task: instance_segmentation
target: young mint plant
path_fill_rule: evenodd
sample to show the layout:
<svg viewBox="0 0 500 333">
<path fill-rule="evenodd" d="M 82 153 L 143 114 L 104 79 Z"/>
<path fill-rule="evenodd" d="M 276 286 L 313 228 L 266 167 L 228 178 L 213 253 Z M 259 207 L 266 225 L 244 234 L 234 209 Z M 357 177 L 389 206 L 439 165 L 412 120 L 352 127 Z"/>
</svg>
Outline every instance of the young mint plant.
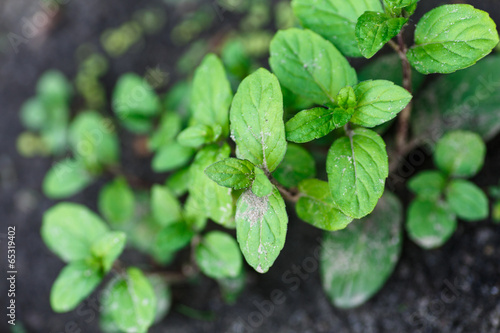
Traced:
<svg viewBox="0 0 500 333">
<path fill-rule="evenodd" d="M 486 147 L 480 136 L 474 133 L 465 131 L 455 131 L 447 133 L 437 144 L 434 154 L 434 161 L 440 171 L 423 171 L 411 179 L 408 184 L 409 189 L 418 196 L 411 204 L 408 211 L 407 228 L 409 235 L 416 243 L 425 248 L 435 248 L 444 244 L 455 231 L 457 224 L 456 217 L 471 222 L 481 220 L 487 217 L 489 212 L 488 200 L 484 192 L 473 183 L 462 178 L 468 178 L 477 174 L 482 167 L 484 162 Z"/>
</svg>

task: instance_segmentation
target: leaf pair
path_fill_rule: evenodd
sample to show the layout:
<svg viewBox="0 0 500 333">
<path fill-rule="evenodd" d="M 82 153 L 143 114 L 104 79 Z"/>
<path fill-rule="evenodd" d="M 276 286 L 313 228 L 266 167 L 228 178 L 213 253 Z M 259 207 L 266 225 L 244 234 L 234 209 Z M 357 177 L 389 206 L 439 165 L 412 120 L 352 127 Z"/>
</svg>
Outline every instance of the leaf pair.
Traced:
<svg viewBox="0 0 500 333">
<path fill-rule="evenodd" d="M 407 186 L 417 195 L 417 199 L 412 202 L 408 211 L 407 229 L 411 238 L 424 248 L 433 248 L 438 247 L 445 243 L 455 230 L 457 224 L 456 217 L 469 221 L 476 221 L 488 217 L 488 200 L 483 191 L 471 182 L 461 179 L 452 179 L 459 177 L 471 177 L 477 173 L 484 163 L 485 145 L 478 135 L 470 132 L 462 131 L 456 131 L 447 133 L 438 143 L 434 155 L 435 164 L 441 171 L 425 171 L 412 178 Z"/>
<path fill-rule="evenodd" d="M 286 124 L 287 139 L 294 142 L 304 143 L 325 136 L 335 129 L 346 125 L 348 122 L 365 127 L 374 127 L 389 121 L 396 117 L 398 113 L 406 107 L 412 98 L 411 93 L 389 81 L 383 80 L 370 80 L 359 83 L 353 88 L 349 87 L 342 89 L 336 99 L 338 107 L 328 108 L 317 108 L 309 110 L 301 111 L 290 120 Z M 343 103 L 344 91 L 352 91 L 349 104 Z"/>
<path fill-rule="evenodd" d="M 121 232 L 111 232 L 100 218 L 84 206 L 68 203 L 60 203 L 47 211 L 44 216 L 41 232 L 44 241 L 48 248 L 68 264 L 61 272 L 55 282 L 51 291 L 51 305 L 55 312 L 66 312 L 73 309 L 94 290 L 101 281 L 105 274 L 109 272 L 114 262 L 122 252 L 125 245 L 125 234 Z"/>
</svg>

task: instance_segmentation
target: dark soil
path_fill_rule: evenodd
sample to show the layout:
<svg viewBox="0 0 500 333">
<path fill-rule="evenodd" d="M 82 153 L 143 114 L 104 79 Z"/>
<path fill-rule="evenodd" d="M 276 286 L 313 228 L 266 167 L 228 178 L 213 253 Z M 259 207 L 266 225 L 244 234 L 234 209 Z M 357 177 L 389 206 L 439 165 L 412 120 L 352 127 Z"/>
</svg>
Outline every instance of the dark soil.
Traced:
<svg viewBox="0 0 500 333">
<path fill-rule="evenodd" d="M 294 273 L 306 258 L 311 256 L 322 233 L 292 217 L 285 247 L 273 268 L 264 276 L 248 270 L 248 286 L 234 306 L 228 306 L 221 300 L 216 283 L 204 278 L 196 285 L 182 286 L 174 290 L 174 309 L 163 321 L 152 328 L 151 332 L 381 332 L 500 332 L 500 226 L 488 221 L 472 224 L 460 223 L 458 230 L 449 242 L 438 250 L 424 251 L 405 238 L 402 257 L 389 281 L 373 299 L 357 309 L 344 311 L 331 306 L 322 289 L 318 273 Z M 86 0 L 70 2 L 40 37 L 28 40 L 15 54 L 9 44 L 3 44 L 5 54 L 0 63 L 0 194 L 0 208 L 2 255 L 5 251 L 5 235 L 8 226 L 17 226 L 17 284 L 16 289 L 17 323 L 23 323 L 28 332 L 58 333 L 63 332 L 99 332 L 96 313 L 88 301 L 81 309 L 67 314 L 54 314 L 49 305 L 50 287 L 64 264 L 42 244 L 39 233 L 43 212 L 56 203 L 45 198 L 41 192 L 41 182 L 52 161 L 46 158 L 25 159 L 18 155 L 15 146 L 16 138 L 23 129 L 18 118 L 18 111 L 23 101 L 32 96 L 37 78 L 45 70 L 56 67 L 73 78 L 76 70 L 74 51 L 83 41 L 97 44 L 100 33 L 107 27 L 114 27 L 130 19 L 134 10 L 163 2 L 155 1 Z M 172 45 L 168 33 L 182 13 L 172 7 L 167 7 L 168 24 L 163 31 L 147 39 L 144 50 L 131 53 L 113 62 L 104 82 L 109 92 L 119 74 L 129 71 L 144 73 L 145 68 L 158 66 L 175 77 L 174 63 L 181 51 Z M 37 1 L 4 0 L 0 4 L 0 30 L 19 34 L 25 18 L 41 8 Z M 486 167 L 475 180 L 482 187 L 498 183 L 500 166 L 500 140 L 489 143 Z M 132 158 L 128 144 L 132 140 L 127 136 L 124 152 L 127 169 L 141 177 L 154 180 L 147 160 Z M 182 304 L 199 310 L 213 312 L 214 317 L 210 322 L 187 317 L 175 307 Z M 456 1 L 470 3 L 491 13 L 496 22 L 500 22 L 500 6 L 496 0 Z M 95 209 L 99 183 L 71 199 Z M 206 34 L 213 34 L 228 29 L 234 18 L 229 17 Z M 283 291 L 285 303 L 269 306 L 274 290 Z M 427 8 L 437 5 L 435 1 L 421 0 L 419 15 Z M 6 317 L 2 314 L 0 332 L 9 332 Z M 5 276 L 0 277 L 0 295 L 6 295 Z M 427 159 L 424 168 L 433 164 Z M 5 309 L 7 302 L 2 300 L 1 307 Z"/>
</svg>

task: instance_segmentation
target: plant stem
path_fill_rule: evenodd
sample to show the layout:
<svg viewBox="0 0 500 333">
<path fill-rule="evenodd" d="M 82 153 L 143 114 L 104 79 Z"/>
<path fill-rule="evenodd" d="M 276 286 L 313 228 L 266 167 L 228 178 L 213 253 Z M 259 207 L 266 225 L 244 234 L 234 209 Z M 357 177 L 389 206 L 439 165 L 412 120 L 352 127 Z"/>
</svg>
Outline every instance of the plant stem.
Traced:
<svg viewBox="0 0 500 333">
<path fill-rule="evenodd" d="M 410 103 L 401 112 L 399 116 L 399 123 L 396 135 L 396 147 L 398 155 L 403 155 L 407 148 L 408 141 L 409 123 L 411 115 L 413 104 L 411 100 Z M 403 78 L 403 86 L 407 91 L 411 93 L 413 92 L 412 81 L 412 71 L 411 66 L 406 55 L 407 51 L 407 48 L 403 38 L 402 31 L 397 37 L 398 43 L 397 48 L 397 52 L 402 62 Z M 391 45 L 395 49 L 394 42 L 393 41 Z"/>
</svg>

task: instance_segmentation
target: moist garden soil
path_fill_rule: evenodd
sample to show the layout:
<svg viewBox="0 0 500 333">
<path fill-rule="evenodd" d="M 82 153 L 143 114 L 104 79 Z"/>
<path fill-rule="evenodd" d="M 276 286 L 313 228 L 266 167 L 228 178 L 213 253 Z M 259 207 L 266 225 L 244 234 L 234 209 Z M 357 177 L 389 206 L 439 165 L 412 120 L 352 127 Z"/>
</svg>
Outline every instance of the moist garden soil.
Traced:
<svg viewBox="0 0 500 333">
<path fill-rule="evenodd" d="M 500 332 L 500 226 L 487 221 L 472 224 L 461 222 L 455 235 L 440 249 L 429 251 L 421 249 L 405 237 L 402 256 L 393 274 L 379 293 L 363 306 L 350 310 L 338 310 L 331 305 L 322 289 L 318 271 L 314 266 L 313 253 L 319 244 L 320 231 L 300 221 L 290 211 L 291 216 L 286 244 L 274 266 L 266 275 L 260 275 L 248 269 L 248 286 L 233 306 L 224 303 L 215 282 L 203 277 L 193 285 L 180 285 L 173 288 L 174 305 L 172 311 L 163 321 L 152 328 L 150 332 L 250 332 L 251 324 L 260 326 L 253 332 Z M 129 20 L 136 9 L 165 4 L 157 1 L 140 1 L 98 0 L 70 1 L 40 36 L 27 41 L 16 53 L 5 43 L 0 64 L 0 234 L 6 234 L 8 225 L 16 226 L 17 266 L 18 272 L 16 286 L 17 323 L 22 323 L 27 332 L 44 333 L 77 332 L 99 332 L 97 314 L 88 301 L 79 311 L 56 315 L 49 306 L 49 289 L 64 264 L 42 244 L 39 232 L 44 211 L 56 203 L 41 194 L 42 179 L 53 161 L 48 158 L 23 158 L 16 151 L 16 138 L 23 131 L 18 114 L 21 104 L 33 95 L 37 79 L 46 69 L 57 68 L 72 78 L 76 72 L 75 49 L 85 41 L 99 45 L 99 36 L 104 29 L 117 26 Z M 169 40 L 169 32 L 183 14 L 177 7 L 166 6 L 168 22 L 162 31 L 146 38 L 143 51 L 131 51 L 127 55 L 112 61 L 104 82 L 109 95 L 118 76 L 131 70 L 143 75 L 146 68 L 159 66 L 163 71 L 171 73 L 170 82 L 176 81 L 174 64 L 184 49 L 176 47 Z M 4 33 L 12 32 L 20 34 L 24 18 L 41 8 L 37 1 L 6 0 L 0 6 L 0 26 Z M 148 182 L 162 182 L 165 175 L 156 175 L 151 171 L 149 158 L 135 156 L 131 147 L 134 139 L 131 134 L 121 131 L 123 163 L 127 171 Z M 482 187 L 497 184 L 500 178 L 500 137 L 488 143 L 488 154 L 484 170 L 473 180 Z M 70 199 L 96 209 L 96 198 L 102 181 Z M 495 0 L 455 1 L 470 3 L 490 13 L 496 22 L 500 24 L 500 4 Z M 2 258 L 2 269 L 0 286 L 2 314 L 0 332 L 10 332 L 5 314 L 6 300 L 5 265 L 6 259 Z M 240 18 L 228 14 L 205 35 L 212 36 L 226 31 Z M 438 3 L 431 0 L 421 0 L 417 17 Z M 407 205 L 410 196 L 400 189 L 396 192 Z M 277 303 L 270 303 L 277 290 L 284 294 Z M 127 251 L 125 259 L 135 264 L 140 261 Z M 432 167 L 432 160 L 428 157 L 420 169 Z M 0 239 L 3 257 L 6 247 L 5 237 Z M 199 312 L 186 311 L 187 306 Z"/>
</svg>

